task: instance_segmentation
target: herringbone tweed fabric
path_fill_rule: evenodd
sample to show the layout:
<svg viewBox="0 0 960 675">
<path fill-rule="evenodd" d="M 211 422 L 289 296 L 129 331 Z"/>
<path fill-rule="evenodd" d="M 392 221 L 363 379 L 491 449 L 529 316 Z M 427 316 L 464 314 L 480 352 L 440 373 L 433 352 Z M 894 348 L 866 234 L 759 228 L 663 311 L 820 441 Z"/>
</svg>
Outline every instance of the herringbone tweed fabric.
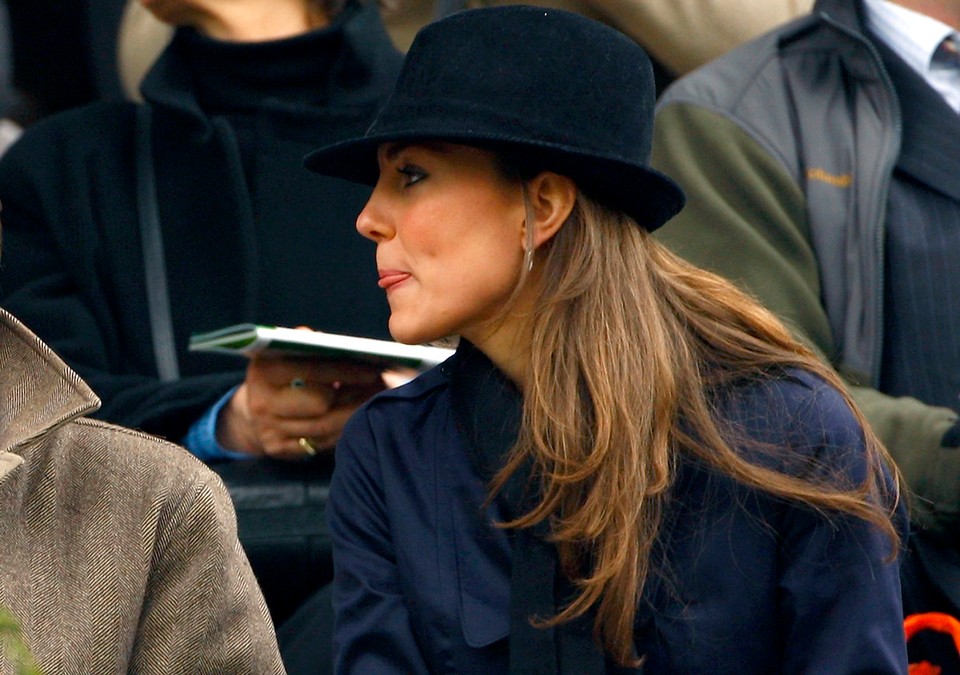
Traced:
<svg viewBox="0 0 960 675">
<path fill-rule="evenodd" d="M 283 674 L 272 624 L 245 556 L 237 540 L 235 517 L 229 496 L 216 476 L 181 448 L 146 435 L 82 417 L 99 404 L 91 390 L 42 343 L 7 313 L 0 310 L 0 601 L 19 621 L 27 644 L 45 674 Z M 0 653 L 0 674 L 17 672 Z"/>
</svg>

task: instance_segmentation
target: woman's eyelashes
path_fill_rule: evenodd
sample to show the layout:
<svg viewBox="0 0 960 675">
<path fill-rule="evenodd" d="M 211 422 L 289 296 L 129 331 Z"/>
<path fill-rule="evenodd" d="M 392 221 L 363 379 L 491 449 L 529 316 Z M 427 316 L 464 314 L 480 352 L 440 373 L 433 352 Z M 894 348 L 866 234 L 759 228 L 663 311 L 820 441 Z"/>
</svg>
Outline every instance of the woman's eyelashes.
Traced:
<svg viewBox="0 0 960 675">
<path fill-rule="evenodd" d="M 413 185 L 426 178 L 427 174 L 423 169 L 415 165 L 409 164 L 405 164 L 398 167 L 397 171 L 403 176 L 403 182 L 405 188 Z"/>
</svg>

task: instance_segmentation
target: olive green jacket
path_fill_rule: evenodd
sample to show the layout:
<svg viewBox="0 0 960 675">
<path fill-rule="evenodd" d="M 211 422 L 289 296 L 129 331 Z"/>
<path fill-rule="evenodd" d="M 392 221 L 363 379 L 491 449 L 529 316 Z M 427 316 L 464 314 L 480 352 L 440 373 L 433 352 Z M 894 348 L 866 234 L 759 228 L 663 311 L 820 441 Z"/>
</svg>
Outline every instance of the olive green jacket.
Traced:
<svg viewBox="0 0 960 675">
<path fill-rule="evenodd" d="M 237 538 L 233 507 L 219 479 L 183 449 L 146 435 L 84 418 L 100 404 L 88 387 L 37 338 L 6 312 L 0 309 L 0 605 L 8 609 L 20 625 L 25 643 L 46 675 L 136 673 L 140 675 L 233 674 L 265 675 L 283 673 L 273 628 L 258 587 Z M 15 666 L 0 652 L 0 674 L 16 673 Z"/>
<path fill-rule="evenodd" d="M 958 418 L 954 410 L 926 405 L 916 399 L 888 397 L 876 390 L 882 335 L 883 241 L 887 190 L 900 145 L 900 112 L 895 92 L 876 51 L 864 37 L 856 4 L 843 0 L 819 0 L 814 13 L 764 35 L 673 84 L 658 101 L 652 163 L 679 182 L 689 197 L 684 211 L 656 234 L 660 240 L 691 261 L 737 282 L 790 325 L 798 336 L 827 358 L 850 383 L 850 392 L 894 457 L 910 489 L 919 497 L 913 507 L 916 520 L 954 539 L 960 510 L 960 450 L 941 447 L 941 439 Z"/>
</svg>

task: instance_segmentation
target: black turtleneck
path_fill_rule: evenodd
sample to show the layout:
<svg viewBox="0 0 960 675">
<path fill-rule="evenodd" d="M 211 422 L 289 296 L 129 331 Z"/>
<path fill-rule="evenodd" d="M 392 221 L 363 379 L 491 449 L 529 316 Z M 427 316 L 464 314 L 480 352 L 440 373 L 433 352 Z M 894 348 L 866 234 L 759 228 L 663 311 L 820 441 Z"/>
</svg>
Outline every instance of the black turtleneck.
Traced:
<svg viewBox="0 0 960 675">
<path fill-rule="evenodd" d="M 329 99 L 327 89 L 336 83 L 329 80 L 339 58 L 343 42 L 342 17 L 330 26 L 284 39 L 261 42 L 235 42 L 213 39 L 191 28 L 181 28 L 178 33 L 179 47 L 187 60 L 196 66 L 190 73 L 200 107 L 209 114 L 248 112 L 257 110 L 266 98 L 322 105 Z"/>
<path fill-rule="evenodd" d="M 373 252 L 354 230 L 354 221 L 369 193 L 369 189 L 314 175 L 302 166 L 303 156 L 323 144 L 362 133 L 373 117 L 384 94 L 395 77 L 401 61 L 375 14 L 377 6 L 352 3 L 327 27 L 282 40 L 248 43 L 215 40 L 191 28 L 180 28 L 167 51 L 143 83 L 145 100 L 188 121 L 186 126 L 196 130 L 197 143 L 211 145 L 201 152 L 210 157 L 224 152 L 229 159 L 222 167 L 232 167 L 231 189 L 245 192 L 236 204 L 246 204 L 233 236 L 248 238 L 247 259 L 239 262 L 250 272 L 245 314 L 238 320 L 285 325 L 308 325 L 331 331 L 386 337 L 386 305 L 353 310 L 358 316 L 332 321 L 326 313 L 302 311 L 304 306 L 330 308 L 337 298 L 355 297 L 360 262 L 374 270 Z M 178 167 L 157 167 L 162 221 L 197 217 L 177 210 L 185 204 Z M 301 270 L 303 287 L 291 288 L 289 275 L 276 275 L 277 269 Z M 344 310 L 337 308 L 334 313 L 344 318 Z M 302 298 L 291 303 L 291 293 Z"/>
<path fill-rule="evenodd" d="M 285 39 L 260 42 L 234 42 L 217 40 L 189 27 L 179 28 L 176 38 L 176 47 L 190 66 L 190 77 L 197 103 L 207 117 L 225 120 L 236 136 L 248 186 L 255 201 L 255 214 L 261 214 L 256 202 L 274 197 L 258 190 L 264 153 L 278 154 L 276 166 L 294 179 L 302 176 L 301 158 L 316 146 L 308 129 L 292 138 L 281 125 L 264 124 L 264 120 L 301 105 L 324 106 L 334 99 L 333 90 L 338 88 L 336 69 L 344 42 L 344 24 L 358 8 L 349 6 L 330 26 Z"/>
</svg>

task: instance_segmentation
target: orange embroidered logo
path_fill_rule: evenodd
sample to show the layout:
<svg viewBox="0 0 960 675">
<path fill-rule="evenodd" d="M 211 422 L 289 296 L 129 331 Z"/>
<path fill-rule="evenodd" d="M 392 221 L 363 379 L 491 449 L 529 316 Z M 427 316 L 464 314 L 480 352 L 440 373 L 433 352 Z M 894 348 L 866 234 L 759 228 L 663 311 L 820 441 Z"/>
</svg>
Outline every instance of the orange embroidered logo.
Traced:
<svg viewBox="0 0 960 675">
<path fill-rule="evenodd" d="M 807 170 L 806 175 L 809 180 L 821 181 L 833 186 L 843 188 L 848 188 L 852 184 L 853 178 L 852 174 L 847 173 L 843 174 L 832 174 L 821 168 L 813 168 Z"/>
</svg>

